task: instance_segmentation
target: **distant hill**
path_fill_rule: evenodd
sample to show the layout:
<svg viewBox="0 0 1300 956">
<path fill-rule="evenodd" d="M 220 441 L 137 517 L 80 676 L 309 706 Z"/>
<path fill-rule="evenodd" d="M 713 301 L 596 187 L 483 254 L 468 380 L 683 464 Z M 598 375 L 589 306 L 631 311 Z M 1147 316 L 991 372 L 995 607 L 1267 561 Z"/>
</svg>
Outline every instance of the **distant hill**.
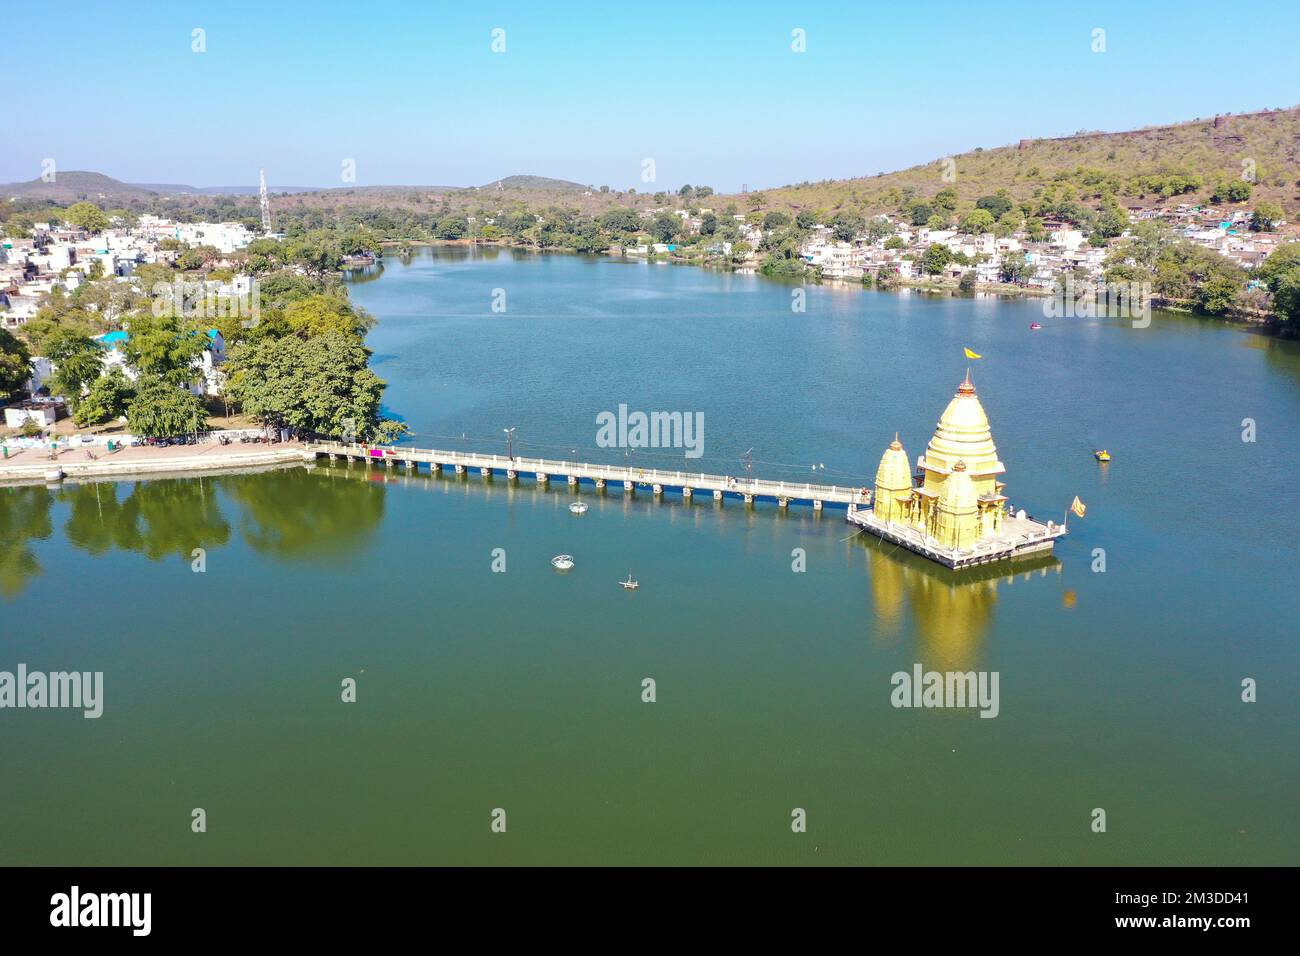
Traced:
<svg viewBox="0 0 1300 956">
<path fill-rule="evenodd" d="M 484 185 L 479 189 L 518 189 L 556 192 L 575 191 L 584 192 L 588 190 L 588 186 L 576 182 L 532 175 L 513 175 Z"/>
<path fill-rule="evenodd" d="M 141 198 L 147 196 L 152 190 L 125 183 L 98 172 L 80 171 L 56 171 L 53 182 L 46 182 L 39 178 L 25 182 L 11 183 L 0 186 L 0 196 L 25 198 L 46 199 L 61 202 L 114 197 L 130 197 Z"/>
<path fill-rule="evenodd" d="M 1004 188 L 1017 201 L 1029 199 L 1038 188 L 1067 182 L 1077 188 L 1082 201 L 1097 193 L 1098 180 L 1116 176 L 1123 184 L 1115 194 L 1125 201 L 1154 204 L 1167 197 L 1130 186 L 1134 178 L 1165 173 L 1187 172 L 1201 177 L 1204 185 L 1176 198 L 1181 202 L 1207 200 L 1217 178 L 1240 179 L 1245 171 L 1254 170 L 1253 200 L 1266 199 L 1280 202 L 1294 215 L 1300 208 L 1300 106 L 1119 132 L 1081 132 L 1067 137 L 1022 139 L 1016 144 L 973 150 L 951 156 L 952 165 L 945 167 L 945 158 L 899 171 L 849 179 L 800 184 L 762 190 L 761 208 L 852 210 L 862 213 L 893 212 L 902 193 L 929 199 L 944 188 L 954 188 L 964 205 Z M 947 167 L 956 175 L 950 183 L 941 175 Z M 755 194 L 728 197 L 739 204 Z"/>
<path fill-rule="evenodd" d="M 0 197 L 6 198 L 13 197 L 68 202 L 83 200 L 143 199 L 152 196 L 210 196 L 231 195 L 254 196 L 258 194 L 258 186 L 232 186 L 198 187 L 182 184 L 127 183 L 98 172 L 86 171 L 56 171 L 53 183 L 38 179 L 0 185 Z M 284 186 L 270 186 L 272 193 L 301 193 L 317 191 L 318 187 Z"/>
</svg>

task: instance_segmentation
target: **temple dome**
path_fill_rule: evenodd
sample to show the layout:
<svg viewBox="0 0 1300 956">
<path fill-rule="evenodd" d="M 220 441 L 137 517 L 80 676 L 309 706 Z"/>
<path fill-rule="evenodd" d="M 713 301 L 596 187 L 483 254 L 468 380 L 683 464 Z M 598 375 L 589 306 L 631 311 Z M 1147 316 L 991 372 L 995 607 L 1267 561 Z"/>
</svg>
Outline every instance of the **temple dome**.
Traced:
<svg viewBox="0 0 1300 956">
<path fill-rule="evenodd" d="M 896 435 L 895 439 L 886 450 L 882 456 L 876 476 L 876 483 L 878 487 L 894 491 L 910 489 L 912 485 L 911 471 L 907 455 Z"/>
<path fill-rule="evenodd" d="M 934 435 L 926 449 L 925 466 L 941 472 L 950 472 L 957 461 L 965 461 L 968 474 L 977 476 L 1003 473 L 1006 469 L 998 459 L 987 416 L 978 398 L 969 373 L 940 418 Z"/>
<path fill-rule="evenodd" d="M 952 472 L 944 483 L 940 504 L 941 509 L 953 514 L 962 514 L 975 511 L 977 507 L 977 492 L 965 462 L 960 460 L 954 464 Z"/>
</svg>

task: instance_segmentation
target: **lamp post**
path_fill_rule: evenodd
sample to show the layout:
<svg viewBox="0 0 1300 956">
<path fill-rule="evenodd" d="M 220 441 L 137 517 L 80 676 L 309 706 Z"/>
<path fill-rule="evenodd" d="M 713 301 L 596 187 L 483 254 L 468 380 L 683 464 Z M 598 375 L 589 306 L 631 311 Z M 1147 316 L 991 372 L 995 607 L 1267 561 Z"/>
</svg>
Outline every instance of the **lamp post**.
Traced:
<svg viewBox="0 0 1300 956">
<path fill-rule="evenodd" d="M 503 429 L 503 432 L 506 434 L 508 450 L 508 459 L 513 463 L 513 437 L 517 426 Z"/>
</svg>

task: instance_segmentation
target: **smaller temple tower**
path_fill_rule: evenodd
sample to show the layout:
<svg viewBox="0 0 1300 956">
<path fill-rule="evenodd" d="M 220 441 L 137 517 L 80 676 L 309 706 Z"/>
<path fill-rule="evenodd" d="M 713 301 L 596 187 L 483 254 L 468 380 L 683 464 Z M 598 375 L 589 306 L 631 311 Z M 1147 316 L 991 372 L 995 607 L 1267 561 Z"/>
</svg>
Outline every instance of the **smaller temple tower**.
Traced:
<svg viewBox="0 0 1300 956">
<path fill-rule="evenodd" d="M 895 438 L 883 454 L 877 472 L 873 500 L 873 512 L 882 521 L 910 522 L 912 508 L 913 490 L 908 457 L 896 434 Z"/>
</svg>

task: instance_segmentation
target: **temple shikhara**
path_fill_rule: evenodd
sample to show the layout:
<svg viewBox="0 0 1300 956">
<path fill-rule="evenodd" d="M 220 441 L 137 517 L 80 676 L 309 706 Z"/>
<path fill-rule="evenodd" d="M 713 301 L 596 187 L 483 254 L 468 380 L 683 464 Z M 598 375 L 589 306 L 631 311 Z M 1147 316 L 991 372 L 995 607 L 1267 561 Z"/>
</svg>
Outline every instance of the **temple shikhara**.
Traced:
<svg viewBox="0 0 1300 956">
<path fill-rule="evenodd" d="M 848 520 L 886 539 L 953 568 L 1051 551 L 1056 538 L 1067 532 L 1063 525 L 1038 523 L 1021 511 L 1011 514 L 1001 478 L 1006 469 L 998 457 L 988 420 L 968 373 L 937 423 L 936 429 L 913 474 L 907 453 L 897 435 L 882 455 L 876 475 L 870 508 L 850 507 Z"/>
</svg>

